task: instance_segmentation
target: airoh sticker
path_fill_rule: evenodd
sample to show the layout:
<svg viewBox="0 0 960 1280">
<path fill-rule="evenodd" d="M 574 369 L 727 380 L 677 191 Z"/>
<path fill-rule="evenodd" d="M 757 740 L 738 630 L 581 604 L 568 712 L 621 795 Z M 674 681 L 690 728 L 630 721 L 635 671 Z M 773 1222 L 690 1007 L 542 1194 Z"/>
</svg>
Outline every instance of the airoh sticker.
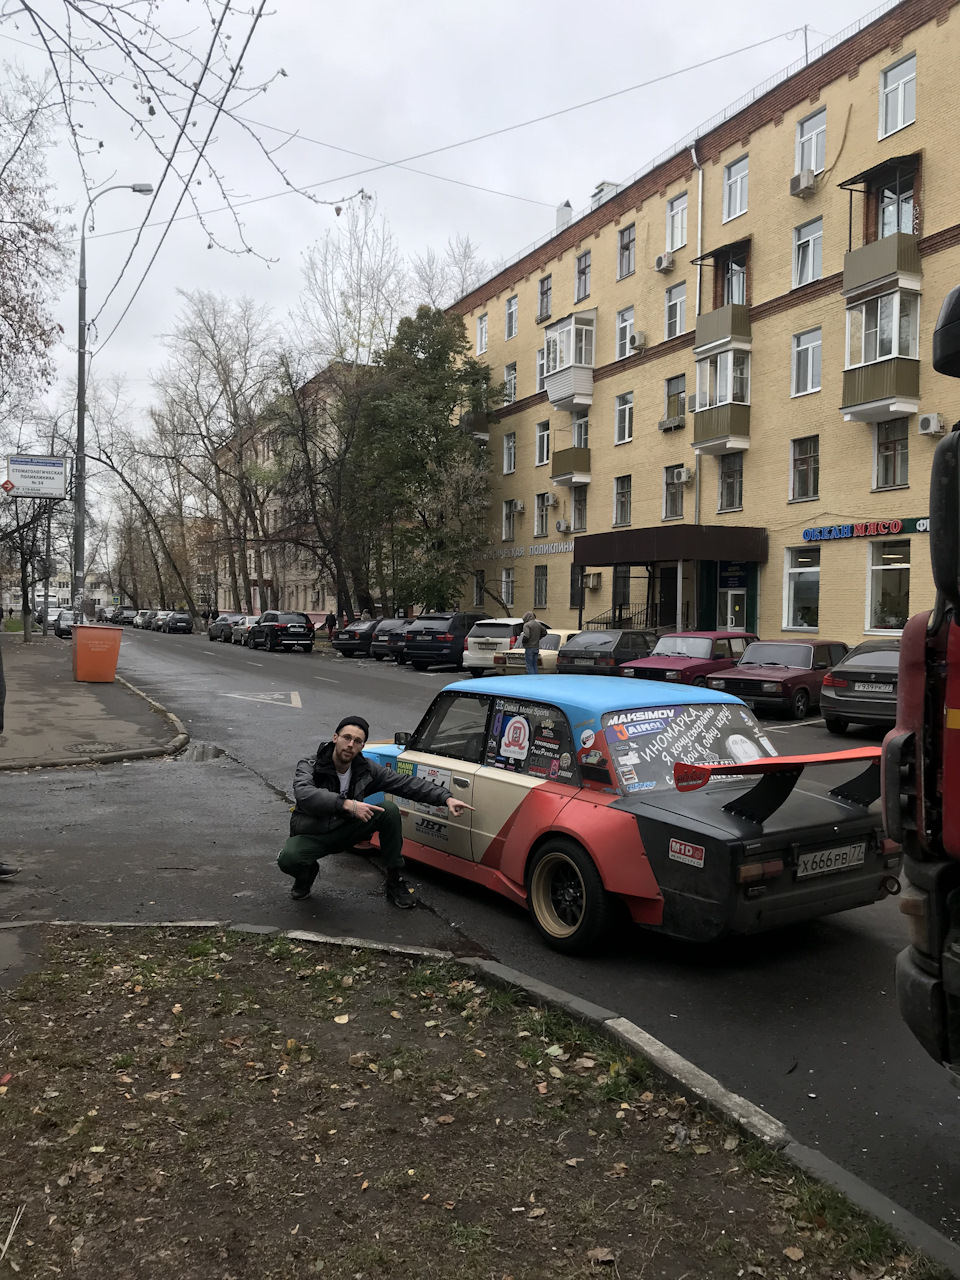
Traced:
<svg viewBox="0 0 960 1280">
<path fill-rule="evenodd" d="M 682 841 L 676 838 L 671 838 L 669 844 L 669 858 L 703 870 L 704 863 L 705 847 Z"/>
</svg>

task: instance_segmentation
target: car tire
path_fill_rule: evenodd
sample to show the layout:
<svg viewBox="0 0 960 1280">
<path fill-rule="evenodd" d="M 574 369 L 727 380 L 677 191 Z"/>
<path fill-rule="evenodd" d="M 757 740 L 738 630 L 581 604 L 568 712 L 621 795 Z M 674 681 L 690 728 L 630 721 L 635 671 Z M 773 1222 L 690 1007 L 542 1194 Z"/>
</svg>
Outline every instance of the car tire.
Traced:
<svg viewBox="0 0 960 1280">
<path fill-rule="evenodd" d="M 694 678 L 691 682 L 692 685 L 696 687 L 702 688 L 706 687 L 706 681 L 704 677 L 700 676 Z"/>
<path fill-rule="evenodd" d="M 528 904 L 535 927 L 550 947 L 566 954 L 587 954 L 597 949 L 605 937 L 609 936 L 614 923 L 614 901 L 605 889 L 597 868 L 585 850 L 571 839 L 559 836 L 547 840 L 530 859 L 527 876 Z"/>
<path fill-rule="evenodd" d="M 373 656 L 378 663 L 384 661 L 384 655 L 378 654 L 374 654 Z"/>
<path fill-rule="evenodd" d="M 275 634 L 271 632 L 268 635 L 265 645 L 266 650 L 271 653 L 276 653 L 278 646 Z"/>
<path fill-rule="evenodd" d="M 476 678 L 480 678 L 484 677 L 486 673 L 485 669 L 472 667 L 468 669 L 472 677 Z"/>
<path fill-rule="evenodd" d="M 829 716 L 824 717 L 826 727 L 829 732 L 834 735 L 841 736 L 845 734 L 849 726 L 849 722 L 843 718 Z"/>
<path fill-rule="evenodd" d="M 426 671 L 430 664 L 426 662 L 412 660 L 411 664 L 416 671 Z"/>
<path fill-rule="evenodd" d="M 809 692 L 805 689 L 801 688 L 796 691 L 791 698 L 790 707 L 790 713 L 793 719 L 800 721 L 806 718 L 810 708 L 810 697 Z"/>
<path fill-rule="evenodd" d="M 312 653 L 313 649 L 313 645 L 311 644 L 301 646 L 301 651 L 307 654 Z"/>
<path fill-rule="evenodd" d="M 407 664 L 407 659 L 402 655 L 398 655 L 395 660 L 398 666 L 403 666 Z"/>
<path fill-rule="evenodd" d="M 215 637 L 212 630 L 208 630 L 208 639 L 210 642 L 214 642 Z"/>
</svg>

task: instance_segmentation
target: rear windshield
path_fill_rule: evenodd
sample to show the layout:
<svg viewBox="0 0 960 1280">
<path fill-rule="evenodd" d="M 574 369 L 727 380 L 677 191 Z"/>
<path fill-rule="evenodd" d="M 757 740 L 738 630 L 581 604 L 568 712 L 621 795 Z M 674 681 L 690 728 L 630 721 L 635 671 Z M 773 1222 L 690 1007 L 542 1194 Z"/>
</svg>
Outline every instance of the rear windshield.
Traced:
<svg viewBox="0 0 960 1280">
<path fill-rule="evenodd" d="M 712 642 L 710 638 L 675 635 L 667 635 L 659 639 L 652 652 L 652 656 L 682 656 L 694 658 L 710 659 L 712 651 Z"/>
<path fill-rule="evenodd" d="M 560 646 L 561 640 L 560 636 L 556 634 L 547 634 L 541 638 L 539 646 L 541 650 L 558 650 Z"/>
<path fill-rule="evenodd" d="M 606 739 L 623 792 L 674 790 L 673 766 L 678 761 L 701 764 L 720 763 L 741 763 L 778 754 L 750 712 L 744 707 L 734 704 L 666 704 L 658 708 L 608 713 L 601 717 Z M 724 785 L 729 779 L 718 780 L 713 785 Z M 731 777 L 742 785 L 743 778 Z"/>
<path fill-rule="evenodd" d="M 469 633 L 470 638 L 506 638 L 519 634 L 522 628 L 522 624 L 503 621 L 491 621 L 487 622 L 479 622 L 474 625 Z"/>
<path fill-rule="evenodd" d="M 619 636 L 620 632 L 588 631 L 583 631 L 566 642 L 565 648 L 579 649 L 611 647 L 615 645 Z"/>
<path fill-rule="evenodd" d="M 813 651 L 811 646 L 799 644 L 757 642 L 748 645 L 738 665 L 742 666 L 759 665 L 768 665 L 811 669 Z"/>
<path fill-rule="evenodd" d="M 856 666 L 862 668 L 871 668 L 891 670 L 897 670 L 899 665 L 899 650 L 864 650 L 847 656 L 839 666 Z"/>
<path fill-rule="evenodd" d="M 279 613 L 278 617 L 279 623 L 308 623 L 309 621 L 305 614 L 299 613 Z"/>
</svg>

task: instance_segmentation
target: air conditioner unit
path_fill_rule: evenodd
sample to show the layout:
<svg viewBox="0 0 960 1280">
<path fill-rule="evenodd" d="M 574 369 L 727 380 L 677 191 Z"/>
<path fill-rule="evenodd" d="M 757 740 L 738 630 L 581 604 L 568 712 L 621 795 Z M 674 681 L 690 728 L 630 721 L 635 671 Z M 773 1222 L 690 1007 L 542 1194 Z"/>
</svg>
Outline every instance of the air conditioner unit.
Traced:
<svg viewBox="0 0 960 1280">
<path fill-rule="evenodd" d="M 677 467 L 675 470 L 675 483 L 682 484 L 687 484 L 693 481 L 694 477 L 694 469 L 686 467 Z"/>
<path fill-rule="evenodd" d="M 816 190 L 816 173 L 811 169 L 804 169 L 790 179 L 790 195 L 796 197 L 804 197 Z"/>
<path fill-rule="evenodd" d="M 513 514 L 523 514 L 525 510 L 524 504 L 522 500 L 518 500 L 514 499 L 512 505 Z"/>
<path fill-rule="evenodd" d="M 918 433 L 922 435 L 927 435 L 938 436 L 944 434 L 944 424 L 942 415 L 938 413 L 925 413 L 919 415 Z"/>
<path fill-rule="evenodd" d="M 672 271 L 674 264 L 674 256 L 672 252 L 668 251 L 656 256 L 654 267 L 657 272 L 664 273 Z"/>
<path fill-rule="evenodd" d="M 680 416 L 669 417 L 659 420 L 658 424 L 658 429 L 662 432 L 668 432 L 681 429 L 685 426 L 685 415 L 678 415 Z"/>
<path fill-rule="evenodd" d="M 602 572 L 592 572 L 584 575 L 584 586 L 590 590 L 596 590 L 601 587 L 602 579 Z"/>
<path fill-rule="evenodd" d="M 558 519 L 555 524 L 556 531 L 559 533 L 569 533 L 571 530 L 571 525 L 568 520 Z"/>
<path fill-rule="evenodd" d="M 556 494 L 550 493 L 545 494 L 544 502 L 545 506 L 549 508 L 558 505 L 559 500 Z"/>
<path fill-rule="evenodd" d="M 630 349 L 636 351 L 641 351 L 645 348 L 646 342 L 646 334 L 642 331 L 636 331 L 630 335 L 629 342 Z"/>
</svg>

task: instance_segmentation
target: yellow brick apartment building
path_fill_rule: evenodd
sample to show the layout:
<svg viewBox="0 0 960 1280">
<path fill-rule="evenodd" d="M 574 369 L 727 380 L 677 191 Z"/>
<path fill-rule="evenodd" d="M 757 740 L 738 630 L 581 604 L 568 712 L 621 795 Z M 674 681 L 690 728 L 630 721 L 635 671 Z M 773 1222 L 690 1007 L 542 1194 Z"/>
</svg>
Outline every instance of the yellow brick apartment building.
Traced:
<svg viewBox="0 0 960 1280">
<path fill-rule="evenodd" d="M 960 77 L 960 10 L 954 0 L 904 0 L 706 126 L 624 185 L 600 184 L 586 213 L 559 209 L 557 229 L 456 304 L 478 354 L 506 384 L 508 401 L 489 430 L 492 493 L 489 548 L 475 569 L 474 598 L 490 607 L 491 595 L 519 614 L 531 606 L 556 627 L 615 619 L 627 624 L 756 629 L 765 638 L 811 634 L 855 644 L 868 634 L 897 634 L 910 614 L 933 604 L 927 528 L 930 462 L 940 435 L 960 416 L 960 385 L 931 371 L 931 335 L 944 294 L 960 280 Z"/>
</svg>

